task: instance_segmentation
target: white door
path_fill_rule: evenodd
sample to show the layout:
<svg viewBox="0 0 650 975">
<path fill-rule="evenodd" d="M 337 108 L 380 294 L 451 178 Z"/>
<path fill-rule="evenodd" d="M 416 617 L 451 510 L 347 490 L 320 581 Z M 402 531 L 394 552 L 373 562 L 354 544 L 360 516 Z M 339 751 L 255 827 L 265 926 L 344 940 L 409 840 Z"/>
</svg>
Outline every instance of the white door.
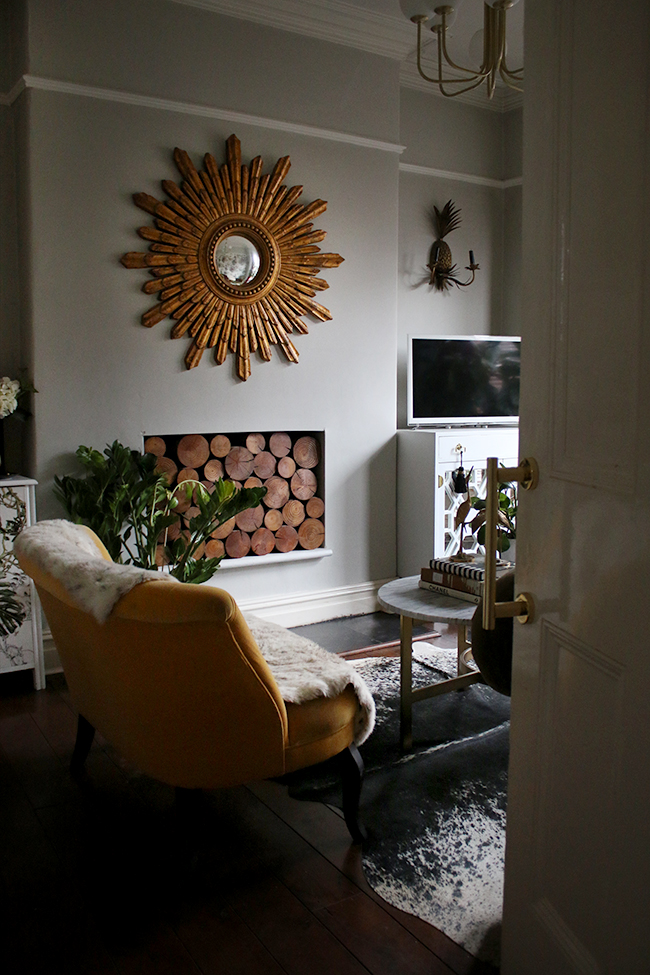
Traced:
<svg viewBox="0 0 650 975">
<path fill-rule="evenodd" d="M 616 4 L 602 0 L 526 0 L 524 147 L 524 288 L 520 454 L 538 459 L 540 486 L 522 497 L 519 514 L 517 586 L 534 594 L 538 614 L 533 625 L 515 625 L 511 769 L 509 785 L 502 975 L 562 975 L 566 973 L 632 975 L 650 974 L 650 250 L 650 115 L 648 104 L 650 57 L 650 2 L 642 0 Z"/>
</svg>

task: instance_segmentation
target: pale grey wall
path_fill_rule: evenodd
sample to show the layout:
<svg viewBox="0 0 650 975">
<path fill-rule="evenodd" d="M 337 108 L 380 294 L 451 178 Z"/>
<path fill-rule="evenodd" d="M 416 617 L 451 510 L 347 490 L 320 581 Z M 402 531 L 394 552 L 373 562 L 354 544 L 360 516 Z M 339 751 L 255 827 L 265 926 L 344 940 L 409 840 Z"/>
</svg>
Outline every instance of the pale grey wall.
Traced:
<svg viewBox="0 0 650 975">
<path fill-rule="evenodd" d="M 503 259 L 504 268 L 503 285 L 503 312 L 504 334 L 521 334 L 521 304 L 522 294 L 521 290 L 522 270 L 522 186 L 515 186 L 506 189 L 503 194 L 504 209 L 503 214 L 503 230 L 504 236 Z"/>
<path fill-rule="evenodd" d="M 521 260 L 520 253 L 521 187 L 503 188 L 504 179 L 521 175 L 521 110 L 503 114 L 453 102 L 426 92 L 403 89 L 401 94 L 400 141 L 407 146 L 400 163 L 441 171 L 437 174 L 409 172 L 405 167 L 400 176 L 398 295 L 398 427 L 406 426 L 406 372 L 407 338 L 408 334 L 518 334 L 519 326 Z M 472 248 L 480 268 L 470 288 L 435 293 L 428 283 L 427 265 L 435 233 L 431 215 L 434 204 L 440 209 L 451 198 L 461 211 L 461 226 L 447 238 L 455 262 L 461 269 L 460 280 L 468 280 L 469 273 L 462 270 L 469 263 L 468 252 Z M 512 148 L 505 145 L 507 137 L 513 140 Z"/>
<path fill-rule="evenodd" d="M 16 285 L 18 267 L 14 123 L 11 105 L 0 103 L 0 324 L 0 372 L 12 374 L 19 367 L 20 349 L 20 339 L 18 309 L 18 293 Z M 9 4 L 0 4 L 0 92 L 8 92 L 12 86 L 13 74 L 11 65 L 12 37 L 12 12 Z"/>
<path fill-rule="evenodd" d="M 507 180 L 522 176 L 523 160 L 523 110 L 519 108 L 506 113 L 502 116 L 504 157 L 503 170 L 503 178 Z"/>
<path fill-rule="evenodd" d="M 504 262 L 503 301 L 504 327 L 507 334 L 519 334 L 521 330 L 521 307 L 522 295 L 521 291 L 522 269 L 522 185 L 508 187 L 504 192 Z M 504 179 L 509 180 L 521 178 L 523 163 L 523 112 L 521 108 L 504 114 L 503 118 L 504 172 Z"/>
<path fill-rule="evenodd" d="M 92 0 L 29 0 L 30 70 L 35 74 L 153 96 L 163 96 L 201 105 L 212 105 L 260 116 L 389 140 L 397 140 L 399 106 L 398 63 L 359 51 L 229 17 L 220 16 L 192 6 L 161 0 Z"/>
<path fill-rule="evenodd" d="M 400 102 L 400 138 L 406 149 L 401 158 L 402 162 L 482 177 L 502 179 L 503 161 L 502 118 L 500 113 L 451 100 L 424 91 L 402 88 Z"/>
<path fill-rule="evenodd" d="M 8 104 L 0 104 L 0 375 L 16 378 L 22 364 L 19 301 L 19 284 L 18 227 L 17 213 L 15 110 Z M 17 64 L 23 64 L 24 46 L 13 42 L 15 35 L 20 35 L 19 11 L 12 3 L 0 4 L 0 92 L 9 92 L 16 77 Z M 14 471 L 23 469 L 24 460 L 22 450 L 25 429 L 15 416 L 4 422 L 5 460 L 8 470 Z M 14 49 L 16 61 L 14 65 Z"/>
<path fill-rule="evenodd" d="M 13 375 L 20 364 L 20 336 L 17 281 L 18 264 L 17 241 L 16 186 L 14 165 L 15 153 L 14 128 L 12 112 L 9 107 L 0 106 L 0 320 L 2 324 L 0 331 L 0 369 L 3 375 L 7 373 Z"/>
<path fill-rule="evenodd" d="M 395 569 L 395 369 L 398 154 L 268 127 L 208 119 L 196 115 L 61 92 L 31 90 L 28 161 L 32 236 L 31 338 L 37 397 L 34 451 L 40 518 L 62 514 L 51 493 L 53 475 L 70 470 L 75 448 L 81 443 L 101 448 L 115 438 L 140 447 L 143 433 L 306 429 L 326 431 L 326 542 L 335 555 L 314 562 L 242 569 L 218 579 L 240 599 L 347 587 L 392 576 Z M 272 363 L 253 361 L 251 378 L 244 384 L 235 379 L 232 359 L 218 368 L 207 352 L 198 368 L 187 372 L 182 362 L 188 343 L 168 340 L 170 321 L 145 330 L 138 319 L 154 302 L 140 291 L 147 274 L 123 268 L 118 260 L 125 251 L 147 249 L 134 231 L 150 219 L 133 205 L 131 194 L 142 190 L 162 198 L 161 179 L 179 179 L 170 154 L 176 144 L 188 151 L 198 166 L 207 150 L 222 161 L 225 140 L 234 129 L 241 140 L 244 161 L 260 153 L 269 169 L 282 154 L 292 157 L 288 185 L 304 185 L 303 202 L 324 198 L 329 208 L 315 223 L 329 233 L 323 247 L 344 255 L 345 263 L 322 274 L 331 286 L 320 298 L 333 314 L 332 323 L 311 322 L 309 336 L 293 336 L 301 357 L 297 366 L 274 354 Z M 379 92 L 387 88 L 392 97 L 356 104 L 352 124 L 348 99 L 355 72 L 348 49 L 243 25 L 248 59 L 241 103 L 235 85 L 208 87 L 207 59 L 216 71 L 231 55 L 237 32 L 230 20 L 168 2 L 117 3 L 110 3 L 112 18 L 104 19 L 103 5 L 64 3 L 65 16 L 48 18 L 53 5 L 35 1 L 30 22 L 33 74 L 140 91 L 147 79 L 147 93 L 188 97 L 197 92 L 183 76 L 206 76 L 197 100 L 210 98 L 215 107 L 279 114 L 282 97 L 267 76 L 269 36 L 281 53 L 280 70 L 291 80 L 306 44 L 321 73 L 283 109 L 285 118 L 388 138 L 398 134 L 393 64 L 382 58 L 367 58 Z M 188 16 L 195 46 L 179 43 L 171 82 L 166 57 L 148 73 L 139 63 L 127 71 L 128 44 L 134 43 L 148 59 L 170 51 L 180 15 Z M 95 63 L 94 29 L 120 44 L 120 57 Z M 157 40 L 144 37 L 147 23 Z"/>
<path fill-rule="evenodd" d="M 103 89 L 103 99 L 87 91 L 28 90 L 11 105 L 16 153 L 20 248 L 22 359 L 39 387 L 28 471 L 39 478 L 39 516 L 60 515 L 51 493 L 52 477 L 69 469 L 79 443 L 100 447 L 116 438 L 140 447 L 143 433 L 265 429 L 323 429 L 326 435 L 327 543 L 335 555 L 312 563 L 241 569 L 218 578 L 240 599 L 344 589 L 395 573 L 395 420 L 397 413 L 397 360 L 401 384 L 406 333 L 504 331 L 514 300 L 503 292 L 520 210 L 515 188 L 506 207 L 503 189 L 452 178 L 454 173 L 499 181 L 514 174 L 516 153 L 505 163 L 505 120 L 498 114 L 399 88 L 398 64 L 388 59 L 221 16 L 166 0 L 108 0 L 102 3 L 73 0 L 11 0 L 19 30 L 28 31 L 29 48 L 19 40 L 11 63 L 35 77 Z M 231 361 L 217 368 L 207 353 L 198 368 L 187 373 L 182 363 L 187 343 L 169 341 L 169 320 L 148 331 L 138 321 L 152 301 L 140 291 L 146 274 L 124 269 L 118 261 L 124 251 L 146 249 L 134 231 L 149 219 L 132 204 L 131 194 L 143 190 L 161 198 L 160 179 L 179 179 L 170 156 L 175 144 L 187 150 L 198 166 L 206 150 L 222 160 L 224 141 L 234 130 L 241 140 L 244 160 L 262 154 L 267 167 L 287 153 L 293 161 L 288 183 L 304 185 L 303 202 L 324 197 L 329 208 L 315 223 L 329 232 L 323 248 L 341 253 L 346 262 L 323 275 L 331 286 L 321 299 L 334 315 L 331 323 L 310 323 L 310 335 L 294 337 L 301 355 L 300 365 L 290 365 L 277 355 L 268 365 L 255 359 L 248 383 L 236 381 Z M 462 209 L 463 225 L 449 240 L 460 264 L 473 247 L 482 269 L 474 287 L 448 296 L 433 295 L 420 282 L 433 236 L 426 214 L 452 197 Z M 400 153 L 281 128 L 284 123 L 406 145 L 403 162 L 447 171 L 451 178 L 399 172 Z M 246 113 L 264 121 L 227 122 L 197 114 L 189 105 Z M 141 96 L 162 100 L 158 106 L 129 103 Z M 506 120 L 516 141 L 517 119 Z"/>
</svg>

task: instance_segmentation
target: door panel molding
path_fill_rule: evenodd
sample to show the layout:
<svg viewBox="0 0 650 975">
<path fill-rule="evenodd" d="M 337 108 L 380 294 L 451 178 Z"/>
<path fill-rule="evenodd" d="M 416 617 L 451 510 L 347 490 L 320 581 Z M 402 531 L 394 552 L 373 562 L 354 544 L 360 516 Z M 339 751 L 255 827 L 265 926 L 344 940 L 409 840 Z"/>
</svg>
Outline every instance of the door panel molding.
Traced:
<svg viewBox="0 0 650 975">
<path fill-rule="evenodd" d="M 576 0 L 564 0 L 556 8 L 560 23 L 555 92 L 555 138 L 557 149 L 552 203 L 556 230 L 553 259 L 552 340 L 556 367 L 552 393 L 552 477 L 628 495 L 635 489 L 639 370 L 643 308 L 643 256 L 630 242 L 639 238 L 630 225 L 642 219 L 645 181 L 639 154 L 621 131 L 610 134 L 597 125 L 597 109 L 584 100 L 584 61 L 588 57 L 590 22 L 582 16 L 576 28 Z M 645 81 L 638 49 L 630 53 L 612 31 L 609 36 L 616 49 L 606 55 L 612 63 L 626 64 L 626 84 L 601 82 L 603 101 L 621 100 L 619 113 L 624 119 L 645 100 Z M 626 318 L 626 331 L 633 329 L 633 341 L 619 342 L 621 307 Z M 614 395 L 604 396 L 602 391 L 615 375 Z M 623 202 L 619 190 L 610 189 L 615 181 L 625 186 Z M 608 327 L 602 328 L 604 307 Z M 600 327 L 592 327 L 601 315 Z"/>
<path fill-rule="evenodd" d="M 556 623 L 544 619 L 542 623 L 538 713 L 538 752 L 534 830 L 536 837 L 534 914 L 572 965 L 569 970 L 591 975 L 600 970 L 591 965 L 592 958 L 603 956 L 597 919 L 579 912 L 580 892 L 587 885 L 593 890 L 603 887 L 600 895 L 605 903 L 608 871 L 601 868 L 608 859 L 606 830 L 614 827 L 621 761 L 625 666 L 602 651 L 582 641 Z M 585 725 L 583 716 L 591 711 L 595 717 L 592 725 Z M 568 792 L 575 797 L 570 807 L 562 799 Z M 557 883 L 558 873 L 568 879 L 560 888 Z M 593 858 L 594 847 L 600 850 L 599 858 Z"/>
<path fill-rule="evenodd" d="M 536 919 L 543 928 L 568 966 L 566 970 L 579 975 L 601 975 L 602 970 L 591 953 L 586 948 L 564 921 L 547 898 L 543 897 L 534 906 L 534 914 Z M 556 967 L 554 975 L 561 975 Z"/>
</svg>

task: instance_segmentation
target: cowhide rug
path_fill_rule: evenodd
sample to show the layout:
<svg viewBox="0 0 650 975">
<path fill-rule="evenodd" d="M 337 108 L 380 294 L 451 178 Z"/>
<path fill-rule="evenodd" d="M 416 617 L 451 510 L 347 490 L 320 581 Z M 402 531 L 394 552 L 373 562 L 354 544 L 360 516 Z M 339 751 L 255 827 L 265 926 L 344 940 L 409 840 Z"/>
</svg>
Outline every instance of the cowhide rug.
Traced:
<svg viewBox="0 0 650 975">
<path fill-rule="evenodd" d="M 414 748 L 405 755 L 399 747 L 399 658 L 382 658 L 354 661 L 376 700 L 376 727 L 360 750 L 367 768 L 361 799 L 361 815 L 370 835 L 362 854 L 364 874 L 370 885 L 385 901 L 434 925 L 476 957 L 498 966 L 502 902 L 509 722 L 509 699 L 485 685 L 476 683 L 462 692 L 445 694 L 413 705 Z M 287 778 L 290 793 L 297 798 L 316 799 L 336 805 L 340 803 L 336 772 L 326 762 L 316 770 L 306 770 Z M 456 651 L 435 648 L 434 644 L 419 642 L 414 649 L 414 686 L 422 686 L 456 673 Z"/>
</svg>

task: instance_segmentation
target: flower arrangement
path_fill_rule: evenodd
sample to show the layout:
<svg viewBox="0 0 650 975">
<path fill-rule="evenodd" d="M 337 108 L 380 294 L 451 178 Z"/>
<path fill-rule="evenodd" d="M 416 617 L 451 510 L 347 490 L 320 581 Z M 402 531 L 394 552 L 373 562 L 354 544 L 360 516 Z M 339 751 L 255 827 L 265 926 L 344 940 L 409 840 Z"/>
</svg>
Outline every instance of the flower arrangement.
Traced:
<svg viewBox="0 0 650 975">
<path fill-rule="evenodd" d="M 7 473 L 4 446 L 4 438 L 3 421 L 8 417 L 14 415 L 23 420 L 27 419 L 31 414 L 29 410 L 22 405 L 21 400 L 30 393 L 37 392 L 34 386 L 23 377 L 15 379 L 5 376 L 0 378 L 0 477 L 5 477 Z"/>
<path fill-rule="evenodd" d="M 0 378 L 0 419 L 4 419 L 16 410 L 18 406 L 18 396 L 20 392 L 20 382 L 17 380 L 12 380 L 7 376 Z"/>
<path fill-rule="evenodd" d="M 35 387 L 22 376 L 18 379 L 12 379 L 7 376 L 0 378 L 0 419 L 4 419 L 12 414 L 17 412 L 20 417 L 24 419 L 31 415 L 27 409 L 22 405 L 21 400 L 30 393 L 36 392 Z"/>
</svg>

